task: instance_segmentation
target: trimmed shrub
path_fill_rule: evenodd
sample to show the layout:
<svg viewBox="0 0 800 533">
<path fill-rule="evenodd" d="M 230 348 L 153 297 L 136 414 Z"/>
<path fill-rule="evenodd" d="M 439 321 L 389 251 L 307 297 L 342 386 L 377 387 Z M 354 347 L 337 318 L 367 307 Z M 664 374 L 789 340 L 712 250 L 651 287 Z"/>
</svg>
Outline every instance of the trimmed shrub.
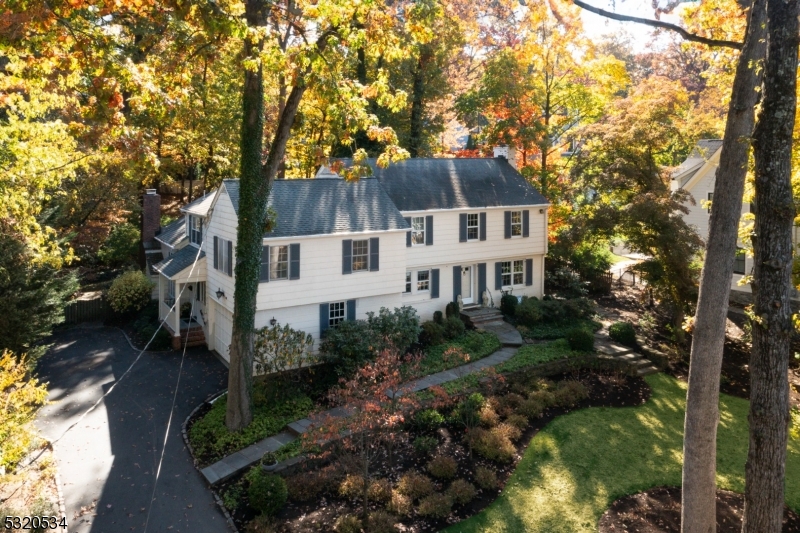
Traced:
<svg viewBox="0 0 800 533">
<path fill-rule="evenodd" d="M 426 468 L 431 475 L 439 479 L 452 479 L 457 474 L 458 464 L 452 457 L 441 455 L 434 458 L 428 463 Z"/>
<path fill-rule="evenodd" d="M 114 280 L 106 295 L 107 300 L 112 309 L 118 313 L 134 312 L 143 309 L 150 301 L 153 284 L 150 280 L 143 272 L 136 270 L 132 270 L 124 273 Z"/>
<path fill-rule="evenodd" d="M 477 453 L 487 459 L 501 463 L 510 463 L 515 456 L 516 450 L 505 428 L 499 430 L 497 427 L 490 430 L 486 430 L 479 428 L 472 430 L 468 435 L 471 444 L 471 448 Z"/>
<path fill-rule="evenodd" d="M 371 482 L 367 491 L 368 499 L 372 501 L 387 502 L 391 500 L 392 490 L 391 483 L 386 479 L 376 479 Z"/>
<path fill-rule="evenodd" d="M 542 320 L 542 314 L 539 307 L 539 300 L 534 297 L 532 298 L 523 298 L 523 300 L 515 309 L 515 315 L 519 324 L 527 327 L 531 327 Z"/>
<path fill-rule="evenodd" d="M 568 342 L 571 350 L 584 352 L 592 352 L 594 349 L 594 335 L 590 332 L 582 328 L 573 328 L 568 331 L 566 335 L 567 342 Z"/>
<path fill-rule="evenodd" d="M 396 488 L 400 494 L 407 496 L 413 500 L 421 498 L 432 493 L 434 489 L 434 485 L 431 479 L 426 476 L 414 471 L 412 471 L 403 475 L 398 482 Z"/>
<path fill-rule="evenodd" d="M 483 466 L 478 466 L 475 471 L 474 479 L 480 488 L 487 490 L 497 489 L 499 483 L 497 477 L 496 472 L 490 468 Z"/>
<path fill-rule="evenodd" d="M 457 302 L 454 301 L 447 304 L 445 311 L 445 318 L 456 317 L 460 317 L 460 312 L 459 307 Z"/>
<path fill-rule="evenodd" d="M 391 311 L 387 308 L 381 308 L 377 315 L 372 312 L 367 312 L 367 325 L 375 332 L 381 340 L 386 340 L 401 353 L 405 353 L 419 337 L 421 331 L 419 319 L 415 308 L 408 306 L 402 306 Z"/>
<path fill-rule="evenodd" d="M 575 298 L 567 300 L 547 298 L 540 300 L 533 298 L 525 298 L 516 310 L 517 323 L 527 327 L 532 327 L 538 323 L 561 323 L 579 319 L 585 319 L 591 317 L 594 312 L 593 302 L 585 298 Z"/>
<path fill-rule="evenodd" d="M 547 407 L 546 403 L 537 398 L 530 398 L 523 401 L 517 408 L 517 414 L 525 417 L 529 419 L 540 418 Z"/>
<path fill-rule="evenodd" d="M 391 514 L 384 511 L 379 510 L 369 513 L 367 524 L 366 533 L 395 533 L 397 530 L 395 526 L 396 520 Z"/>
<path fill-rule="evenodd" d="M 583 384 L 577 381 L 570 380 L 561 382 L 554 394 L 554 400 L 557 405 L 564 407 L 571 407 L 588 397 L 588 392 Z"/>
<path fill-rule="evenodd" d="M 427 455 L 433 452 L 438 446 L 438 439 L 434 437 L 430 436 L 421 436 L 414 439 L 412 445 L 415 451 L 423 455 Z"/>
<path fill-rule="evenodd" d="M 511 414 L 506 418 L 506 423 L 521 430 L 525 429 L 529 426 L 529 422 L 528 417 L 520 414 Z"/>
<path fill-rule="evenodd" d="M 362 522 L 354 515 L 349 514 L 338 517 L 336 520 L 333 528 L 336 533 L 360 533 L 362 529 Z"/>
<path fill-rule="evenodd" d="M 422 330 L 419 339 L 420 343 L 426 346 L 431 346 L 441 344 L 445 341 L 445 336 L 444 327 L 436 322 L 426 321 L 421 326 Z"/>
<path fill-rule="evenodd" d="M 483 426 L 489 428 L 496 426 L 500 422 L 500 417 L 492 406 L 487 402 L 481 409 L 479 413 L 480 423 Z"/>
<path fill-rule="evenodd" d="M 500 307 L 503 315 L 514 317 L 519 302 L 517 297 L 510 294 L 504 294 L 501 298 Z"/>
<path fill-rule="evenodd" d="M 288 497 L 288 492 L 286 483 L 281 476 L 267 473 L 259 465 L 248 472 L 246 478 L 249 483 L 248 492 L 248 497 L 250 506 L 262 514 L 270 516 L 277 514 L 284 506 Z"/>
<path fill-rule="evenodd" d="M 507 423 L 501 423 L 491 430 L 502 436 L 507 438 L 512 441 L 518 440 L 521 436 L 521 430 L 517 427 L 511 424 Z"/>
<path fill-rule="evenodd" d="M 609 334 L 610 338 L 627 346 L 636 346 L 636 333 L 634 328 L 630 323 L 622 321 L 613 323 L 609 328 Z"/>
<path fill-rule="evenodd" d="M 418 513 L 422 516 L 428 516 L 441 519 L 445 518 L 450 514 L 452 507 L 452 501 L 447 495 L 439 493 L 434 493 L 422 499 L 419 504 Z"/>
<path fill-rule="evenodd" d="M 339 494 L 346 498 L 357 498 L 361 496 L 364 490 L 366 481 L 362 476 L 350 474 L 346 476 L 339 486 Z"/>
<path fill-rule="evenodd" d="M 465 333 L 465 326 L 462 320 L 457 316 L 453 316 L 447 318 L 444 323 L 443 330 L 444 328 L 444 335 L 446 339 L 451 340 L 461 336 Z"/>
<path fill-rule="evenodd" d="M 465 480 L 461 479 L 453 481 L 447 491 L 447 494 L 454 503 L 461 505 L 465 505 L 475 498 L 477 494 L 477 490 L 472 484 Z"/>
<path fill-rule="evenodd" d="M 483 395 L 479 393 L 474 393 L 459 403 L 452 413 L 452 417 L 455 422 L 463 425 L 467 428 L 472 428 L 478 425 L 480 421 L 480 412 L 485 402 Z"/>
<path fill-rule="evenodd" d="M 442 311 L 435 311 L 433 314 L 433 322 L 439 325 L 442 325 L 444 321 L 444 317 Z"/>
<path fill-rule="evenodd" d="M 427 432 L 435 432 L 439 427 L 445 423 L 445 417 L 436 410 L 434 409 L 426 409 L 417 413 L 414 417 L 414 424 L 420 431 Z"/>
<path fill-rule="evenodd" d="M 393 490 L 390 501 L 387 505 L 387 509 L 391 512 L 401 515 L 410 515 L 412 511 L 413 507 L 411 498 L 402 493 L 397 490 Z"/>
</svg>

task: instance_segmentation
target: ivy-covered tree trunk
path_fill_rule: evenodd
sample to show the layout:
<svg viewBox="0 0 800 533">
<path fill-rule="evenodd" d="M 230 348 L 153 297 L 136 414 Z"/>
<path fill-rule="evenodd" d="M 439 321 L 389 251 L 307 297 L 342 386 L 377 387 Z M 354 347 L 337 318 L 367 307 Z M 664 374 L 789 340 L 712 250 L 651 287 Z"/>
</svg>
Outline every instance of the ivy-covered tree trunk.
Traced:
<svg viewBox="0 0 800 533">
<path fill-rule="evenodd" d="M 731 280 L 738 237 L 738 229 L 756 104 L 763 71 L 757 62 L 763 59 L 766 48 L 765 44 L 766 0 L 754 0 L 750 10 L 745 41 L 738 63 L 733 85 L 719 167 L 717 172 L 705 261 L 701 277 L 691 352 L 684 433 L 684 457 L 682 487 L 682 532 L 687 533 L 706 533 L 716 531 L 716 444 L 719 415 L 719 387 Z"/>
<path fill-rule="evenodd" d="M 262 241 L 266 220 L 266 209 L 270 189 L 283 159 L 290 131 L 305 90 L 301 75 L 287 98 L 282 110 L 266 163 L 262 165 L 264 100 L 263 95 L 263 72 L 260 63 L 257 68 L 246 70 L 243 92 L 243 120 L 241 134 L 240 196 L 236 246 L 234 306 L 226 416 L 226 427 L 233 432 L 248 426 L 252 420 L 252 387 L 254 322 L 258 287 Z M 246 7 L 246 17 L 249 27 L 258 26 L 262 3 L 258 0 L 248 0 Z M 245 40 L 245 57 L 255 56 L 264 43 Z"/>
<path fill-rule="evenodd" d="M 788 367 L 793 323 L 790 302 L 791 276 L 793 256 L 792 227 L 795 214 L 791 182 L 792 145 L 796 108 L 796 82 L 798 59 L 798 28 L 799 0 L 767 0 L 767 53 L 765 65 L 762 106 L 754 134 L 755 186 L 757 209 L 753 240 L 755 256 L 753 291 L 754 297 L 752 334 L 753 342 L 750 366 L 751 385 L 749 418 L 750 439 L 746 470 L 743 533 L 777 533 L 781 531 L 784 503 L 784 484 L 789 411 Z"/>
<path fill-rule="evenodd" d="M 419 157 L 424 148 L 423 135 L 424 135 L 423 126 L 424 111 L 425 75 L 427 64 L 431 59 L 430 51 L 423 47 L 422 48 L 414 70 L 412 89 L 412 98 L 410 114 L 410 121 L 408 151 L 411 157 Z"/>
</svg>

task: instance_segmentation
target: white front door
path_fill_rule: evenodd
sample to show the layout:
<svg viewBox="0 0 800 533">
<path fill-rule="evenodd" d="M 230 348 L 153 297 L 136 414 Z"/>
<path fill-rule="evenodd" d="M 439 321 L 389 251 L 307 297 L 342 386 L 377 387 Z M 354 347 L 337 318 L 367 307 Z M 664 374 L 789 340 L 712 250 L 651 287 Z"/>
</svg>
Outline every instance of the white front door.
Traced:
<svg viewBox="0 0 800 533">
<path fill-rule="evenodd" d="M 462 266 L 461 289 L 462 300 L 464 304 L 470 304 L 474 302 L 472 286 L 473 286 L 473 272 L 474 268 L 471 266 Z"/>
</svg>

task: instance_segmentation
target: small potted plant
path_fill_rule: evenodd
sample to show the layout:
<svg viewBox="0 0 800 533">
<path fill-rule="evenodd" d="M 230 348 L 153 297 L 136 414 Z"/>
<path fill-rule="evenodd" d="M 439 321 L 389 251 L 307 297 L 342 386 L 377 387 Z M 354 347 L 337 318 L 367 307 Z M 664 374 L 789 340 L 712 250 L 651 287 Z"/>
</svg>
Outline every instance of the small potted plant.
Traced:
<svg viewBox="0 0 800 533">
<path fill-rule="evenodd" d="M 189 319 L 190 317 L 191 312 L 192 308 L 192 304 L 189 302 L 185 302 L 181 304 L 180 309 L 180 314 L 182 319 Z"/>
<path fill-rule="evenodd" d="M 261 463 L 264 471 L 271 472 L 276 468 L 278 463 L 277 458 L 275 454 L 271 452 L 266 452 L 262 457 Z"/>
</svg>

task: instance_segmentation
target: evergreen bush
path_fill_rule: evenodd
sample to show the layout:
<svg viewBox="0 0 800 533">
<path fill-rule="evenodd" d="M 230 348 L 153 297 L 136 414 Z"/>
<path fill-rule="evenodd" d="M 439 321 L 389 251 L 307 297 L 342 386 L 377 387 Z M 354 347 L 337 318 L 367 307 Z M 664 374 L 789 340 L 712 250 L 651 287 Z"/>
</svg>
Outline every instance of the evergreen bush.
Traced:
<svg viewBox="0 0 800 533">
<path fill-rule="evenodd" d="M 567 332 L 566 338 L 570 348 L 575 351 L 590 352 L 594 350 L 594 334 L 582 328 L 573 328 Z"/>
<path fill-rule="evenodd" d="M 510 294 L 505 294 L 501 297 L 500 308 L 501 306 L 501 311 L 504 315 L 514 317 L 519 302 L 517 297 Z"/>
<path fill-rule="evenodd" d="M 284 506 L 288 498 L 288 492 L 286 483 L 280 475 L 266 473 L 260 466 L 256 466 L 249 471 L 246 478 L 249 483 L 248 492 L 248 497 L 250 506 L 261 514 L 271 516 L 277 514 Z"/>
<path fill-rule="evenodd" d="M 636 333 L 634 328 L 630 323 L 622 321 L 613 323 L 609 328 L 609 336 L 614 340 L 628 346 L 636 346 Z"/>
</svg>

